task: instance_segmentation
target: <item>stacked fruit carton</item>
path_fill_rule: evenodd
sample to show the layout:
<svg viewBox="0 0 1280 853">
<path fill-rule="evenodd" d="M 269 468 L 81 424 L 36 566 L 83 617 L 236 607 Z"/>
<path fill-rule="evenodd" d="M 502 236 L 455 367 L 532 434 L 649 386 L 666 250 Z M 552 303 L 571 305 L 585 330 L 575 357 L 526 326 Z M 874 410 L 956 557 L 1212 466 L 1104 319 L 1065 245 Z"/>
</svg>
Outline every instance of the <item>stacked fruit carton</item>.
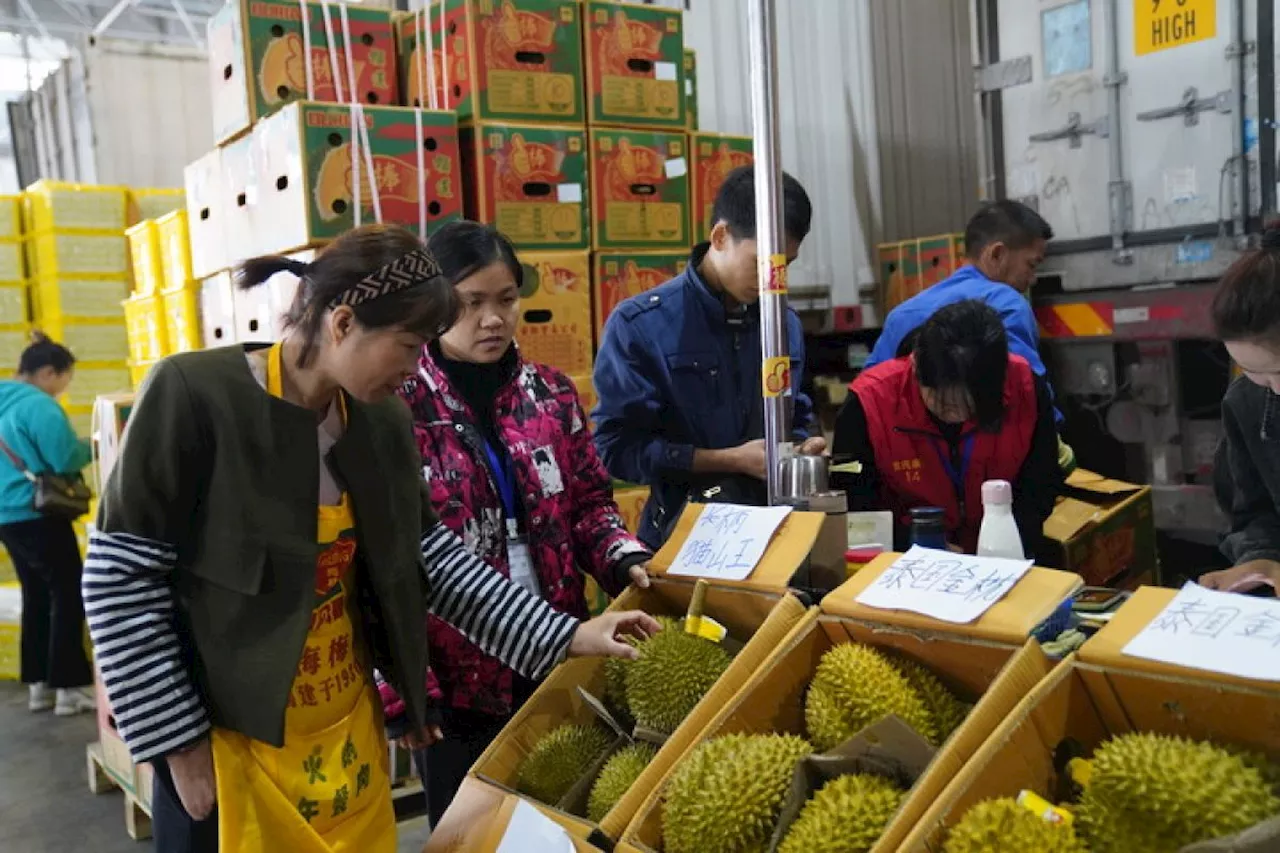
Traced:
<svg viewBox="0 0 1280 853">
<path fill-rule="evenodd" d="M 952 233 L 877 245 L 877 254 L 885 313 L 910 298 L 948 277 L 965 263 L 965 245 L 963 233 Z"/>
</svg>

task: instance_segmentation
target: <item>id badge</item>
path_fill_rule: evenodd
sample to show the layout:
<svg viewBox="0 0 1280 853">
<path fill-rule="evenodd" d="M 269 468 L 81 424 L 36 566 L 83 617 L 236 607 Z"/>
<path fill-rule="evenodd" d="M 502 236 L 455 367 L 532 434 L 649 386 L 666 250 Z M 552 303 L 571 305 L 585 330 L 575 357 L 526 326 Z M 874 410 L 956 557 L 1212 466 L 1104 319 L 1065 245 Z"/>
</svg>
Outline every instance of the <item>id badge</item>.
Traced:
<svg viewBox="0 0 1280 853">
<path fill-rule="evenodd" d="M 526 540 L 522 538 L 507 540 L 507 548 L 509 572 L 511 582 L 523 587 L 532 594 L 541 597 L 541 592 L 538 580 L 533 567 L 530 549 Z"/>
</svg>

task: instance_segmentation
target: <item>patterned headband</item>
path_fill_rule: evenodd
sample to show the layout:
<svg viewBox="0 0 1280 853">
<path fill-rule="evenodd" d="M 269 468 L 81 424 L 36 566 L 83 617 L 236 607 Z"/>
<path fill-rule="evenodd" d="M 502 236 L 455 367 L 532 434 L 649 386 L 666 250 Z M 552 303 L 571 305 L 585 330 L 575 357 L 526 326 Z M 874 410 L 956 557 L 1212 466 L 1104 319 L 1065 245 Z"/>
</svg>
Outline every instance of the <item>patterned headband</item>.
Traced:
<svg viewBox="0 0 1280 853">
<path fill-rule="evenodd" d="M 331 310 L 343 305 L 353 307 L 405 289 L 443 275 L 443 271 L 434 257 L 425 248 L 415 250 L 382 267 L 336 297 L 328 305 Z"/>
</svg>

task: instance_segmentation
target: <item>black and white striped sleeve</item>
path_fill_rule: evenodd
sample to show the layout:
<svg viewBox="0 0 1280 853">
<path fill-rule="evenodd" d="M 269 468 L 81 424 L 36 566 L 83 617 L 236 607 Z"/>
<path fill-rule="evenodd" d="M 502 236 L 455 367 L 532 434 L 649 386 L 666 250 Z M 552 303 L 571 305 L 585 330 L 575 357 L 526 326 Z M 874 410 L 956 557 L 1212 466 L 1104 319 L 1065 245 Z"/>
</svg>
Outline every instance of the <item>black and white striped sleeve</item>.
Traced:
<svg viewBox="0 0 1280 853">
<path fill-rule="evenodd" d="M 422 547 L 428 585 L 428 607 L 433 614 L 456 628 L 488 654 L 492 655 L 527 678 L 538 680 L 567 655 L 569 644 L 579 624 L 575 617 L 554 610 L 549 604 L 508 580 L 468 550 L 462 540 L 442 523 L 438 522 L 423 534 Z"/>
<path fill-rule="evenodd" d="M 210 729 L 209 716 L 193 684 L 175 627 L 173 592 L 169 577 L 176 560 L 176 551 L 169 545 L 122 533 L 95 533 L 90 542 L 81 583 L 87 618 L 97 662 L 117 726 L 133 758 L 139 763 L 162 757 L 195 741 Z"/>
</svg>

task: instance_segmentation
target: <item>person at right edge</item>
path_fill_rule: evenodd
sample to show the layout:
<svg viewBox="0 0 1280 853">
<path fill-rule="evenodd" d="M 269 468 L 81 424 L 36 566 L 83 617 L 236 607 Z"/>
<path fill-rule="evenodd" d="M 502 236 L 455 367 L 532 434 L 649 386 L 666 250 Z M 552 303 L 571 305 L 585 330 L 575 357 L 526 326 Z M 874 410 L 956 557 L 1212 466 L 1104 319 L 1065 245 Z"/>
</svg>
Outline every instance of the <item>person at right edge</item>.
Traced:
<svg viewBox="0 0 1280 853">
<path fill-rule="evenodd" d="M 1206 573 L 1198 579 L 1202 585 L 1217 590 L 1243 592 L 1266 585 L 1280 587 L 1280 396 L 1280 272 L 1280 223 L 1272 223 L 1263 234 L 1261 247 L 1236 260 L 1221 279 L 1211 307 L 1216 333 L 1243 374 L 1231 384 L 1220 405 L 1224 432 L 1214 463 L 1214 486 L 1218 502 L 1229 519 L 1229 528 L 1219 547 L 1232 564 L 1232 568 Z"/>
<path fill-rule="evenodd" d="M 766 503 L 761 372 L 761 330 L 757 268 L 756 216 L 753 166 L 742 166 L 727 175 L 713 204 L 710 240 L 695 247 L 685 271 L 675 279 L 624 301 L 609 315 L 596 358 L 593 381 L 599 403 L 593 414 L 596 445 L 606 469 L 615 479 L 650 486 L 651 493 L 640 520 L 637 537 L 654 550 L 663 545 L 693 491 L 719 486 L 721 500 L 752 505 Z M 811 436 L 812 404 L 799 390 L 804 362 L 803 332 L 798 316 L 791 310 L 786 317 L 791 366 L 792 438 L 806 455 L 824 452 L 825 439 Z M 813 208 L 803 187 L 794 177 L 783 174 L 783 213 L 787 263 L 793 262 L 810 228 Z"/>
<path fill-rule="evenodd" d="M 152 826 L 159 853 L 393 852 L 397 847 L 383 715 L 372 675 L 376 667 L 404 698 L 415 747 L 442 736 L 428 721 L 426 611 L 434 613 L 516 671 L 536 680 L 567 655 L 636 656 L 622 635 L 649 636 L 661 627 L 644 613 L 608 614 L 586 623 L 561 612 L 490 568 L 436 517 L 423 479 L 409 411 L 394 394 L 415 369 L 421 348 L 455 323 L 459 301 L 436 261 L 413 233 L 395 225 L 350 230 L 328 245 L 311 264 L 272 255 L 245 262 L 239 286 L 253 288 L 286 270 L 300 278 L 282 342 L 183 353 L 156 364 L 140 391 L 104 493 L 82 585 L 97 660 L 118 728 L 134 760 L 153 764 Z"/>
<path fill-rule="evenodd" d="M 942 307 L 962 300 L 977 299 L 989 305 L 998 313 L 1006 329 L 1010 352 L 1025 359 L 1037 377 L 1045 381 L 1052 399 L 1046 368 L 1039 354 L 1038 324 L 1026 295 L 1035 282 L 1037 269 L 1044 259 L 1048 243 L 1053 237 L 1052 228 L 1038 213 L 1018 201 L 1002 200 L 983 204 L 967 223 L 964 236 L 966 256 L 964 265 L 946 279 L 901 303 L 889 312 L 881 334 L 863 369 L 869 369 L 908 353 L 914 335 L 928 318 Z M 1077 466 L 1073 450 L 1059 436 L 1057 440 L 1059 463 L 1065 475 Z M 1055 407 L 1054 417 L 1059 429 L 1065 419 Z"/>
</svg>

